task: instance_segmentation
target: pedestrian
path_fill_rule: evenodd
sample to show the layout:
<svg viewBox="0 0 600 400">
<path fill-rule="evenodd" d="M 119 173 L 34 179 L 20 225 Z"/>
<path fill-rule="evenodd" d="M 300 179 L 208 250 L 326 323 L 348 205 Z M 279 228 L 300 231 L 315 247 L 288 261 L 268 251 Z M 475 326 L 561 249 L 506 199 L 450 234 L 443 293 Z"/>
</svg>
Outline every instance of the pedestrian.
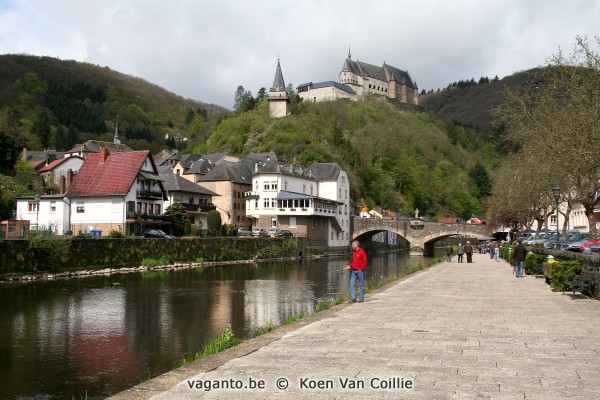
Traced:
<svg viewBox="0 0 600 400">
<path fill-rule="evenodd" d="M 451 262 L 452 255 L 453 251 L 453 246 L 450 244 L 448 244 L 446 248 L 447 262 Z"/>
<path fill-rule="evenodd" d="M 464 247 L 464 252 L 466 253 L 467 259 L 467 263 L 472 263 L 473 246 L 470 243 L 470 241 L 467 241 L 466 245 Z"/>
<path fill-rule="evenodd" d="M 351 244 L 353 251 L 353 261 L 344 269 L 352 270 L 350 280 L 350 299 L 349 303 L 357 303 L 356 292 L 356 282 L 359 281 L 359 293 L 358 302 L 364 302 L 364 296 L 365 271 L 368 261 L 365 251 L 360 246 L 359 241 L 355 240 Z"/>
<path fill-rule="evenodd" d="M 498 262 L 499 262 L 500 258 L 500 248 L 499 244 L 496 244 L 494 247 L 494 251 L 495 261 Z"/>
<path fill-rule="evenodd" d="M 523 264 L 526 257 L 526 250 L 522 243 L 519 242 L 515 248 L 514 247 L 514 252 L 513 256 L 515 261 L 516 275 L 517 278 L 522 277 L 524 277 Z"/>
<path fill-rule="evenodd" d="M 464 249 L 461 243 L 459 243 L 457 247 L 457 250 L 458 262 L 461 263 L 463 262 L 463 259 Z"/>
<path fill-rule="evenodd" d="M 488 245 L 488 248 L 490 259 L 492 259 L 494 258 L 494 254 L 495 244 L 494 242 L 490 242 Z"/>
</svg>

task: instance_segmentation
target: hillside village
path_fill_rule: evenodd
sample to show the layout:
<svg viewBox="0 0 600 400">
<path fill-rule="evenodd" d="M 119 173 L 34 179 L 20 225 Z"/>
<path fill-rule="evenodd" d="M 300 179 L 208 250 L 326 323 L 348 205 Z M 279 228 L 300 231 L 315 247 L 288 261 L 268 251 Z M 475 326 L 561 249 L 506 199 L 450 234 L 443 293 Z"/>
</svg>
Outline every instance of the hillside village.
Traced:
<svg viewBox="0 0 600 400">
<path fill-rule="evenodd" d="M 242 158 L 225 153 L 197 154 L 181 154 L 176 150 L 165 150 L 153 155 L 148 151 L 135 151 L 121 141 L 116 123 L 113 142 L 89 140 L 65 152 L 48 151 L 40 152 L 23 151 L 22 159 L 33 162 L 36 170 L 43 178 L 45 183 L 59 188 L 58 192 L 17 198 L 15 221 L 5 221 L 6 235 L 21 233 L 25 224 L 31 228 L 48 230 L 60 235 L 68 234 L 106 236 L 115 231 L 125 235 L 138 235 L 150 229 L 171 230 L 171 220 L 164 212 L 172 205 L 178 203 L 185 208 L 187 217 L 197 232 L 207 228 L 208 212 L 218 210 L 223 224 L 231 228 L 249 230 L 255 228 L 289 230 L 293 235 L 307 237 L 309 245 L 336 248 L 346 248 L 350 239 L 350 218 L 353 213 L 350 204 L 350 184 L 348 173 L 335 163 L 314 163 L 307 167 L 285 164 L 275 152 L 249 154 Z M 280 118 L 289 115 L 289 101 L 281 67 L 278 60 L 273 84 L 268 96 L 270 118 Z M 351 61 L 349 54 L 339 80 L 348 81 L 342 75 L 352 74 L 352 84 L 358 88 L 359 84 L 365 86 L 376 67 Z M 411 99 L 416 103 L 416 84 Z M 319 101 L 335 100 L 323 97 Z M 372 90 L 364 89 L 365 94 Z"/>
</svg>

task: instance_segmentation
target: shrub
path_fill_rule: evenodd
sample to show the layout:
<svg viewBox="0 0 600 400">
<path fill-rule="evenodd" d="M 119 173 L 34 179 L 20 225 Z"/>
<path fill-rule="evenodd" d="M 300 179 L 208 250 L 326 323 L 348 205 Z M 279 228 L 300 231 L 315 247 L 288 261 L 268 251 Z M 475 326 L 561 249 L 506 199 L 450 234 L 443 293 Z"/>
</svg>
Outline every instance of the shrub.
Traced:
<svg viewBox="0 0 600 400">
<path fill-rule="evenodd" d="M 113 230 L 111 230 L 109 234 L 108 233 L 107 238 L 123 238 L 125 237 L 123 233 L 119 231 Z"/>
<path fill-rule="evenodd" d="M 532 253 L 528 253 L 524 261 L 524 267 L 526 275 L 532 275 L 536 271 L 541 271 L 541 266 L 545 259 L 544 255 Z"/>
<path fill-rule="evenodd" d="M 214 234 L 220 229 L 221 225 L 221 216 L 219 212 L 215 210 L 212 210 L 208 212 L 207 217 L 207 227 L 209 231 L 210 232 Z"/>
<path fill-rule="evenodd" d="M 190 235 L 192 231 L 192 224 L 190 220 L 189 219 L 184 221 L 183 232 L 186 236 Z"/>
<path fill-rule="evenodd" d="M 144 258 L 142 261 L 141 265 L 147 267 L 152 267 L 157 266 L 166 265 L 170 264 L 170 257 L 166 255 L 164 255 L 157 259 L 149 258 Z"/>
<path fill-rule="evenodd" d="M 565 281 L 570 280 L 579 275 L 581 271 L 582 267 L 580 261 L 564 261 L 553 264 L 550 276 L 550 282 L 553 287 L 556 291 L 563 291 L 569 288 L 565 283 Z"/>
<path fill-rule="evenodd" d="M 48 232 L 36 231 L 30 231 L 28 239 L 28 248 L 31 253 L 30 262 L 28 266 L 31 270 L 44 269 L 54 269 L 63 264 L 68 260 L 70 253 L 70 248 L 71 244 L 70 240 L 52 234 Z"/>
</svg>

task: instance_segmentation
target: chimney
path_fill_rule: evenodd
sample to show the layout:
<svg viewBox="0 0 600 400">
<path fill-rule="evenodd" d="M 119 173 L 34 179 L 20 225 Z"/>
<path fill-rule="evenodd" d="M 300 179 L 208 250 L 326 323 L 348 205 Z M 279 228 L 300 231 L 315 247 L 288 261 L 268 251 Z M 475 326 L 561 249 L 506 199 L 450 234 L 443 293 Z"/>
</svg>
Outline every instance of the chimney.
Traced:
<svg viewBox="0 0 600 400">
<path fill-rule="evenodd" d="M 63 194 L 66 192 L 66 179 L 64 175 L 60 177 L 59 188 L 60 193 Z"/>
<path fill-rule="evenodd" d="M 67 172 L 67 176 L 65 188 L 65 192 L 67 191 L 70 186 L 71 183 L 73 179 L 73 170 L 71 169 L 70 168 Z"/>
<path fill-rule="evenodd" d="M 105 163 L 105 162 L 108 157 L 108 152 L 107 148 L 103 147 L 100 152 L 100 161 L 101 163 Z"/>
</svg>

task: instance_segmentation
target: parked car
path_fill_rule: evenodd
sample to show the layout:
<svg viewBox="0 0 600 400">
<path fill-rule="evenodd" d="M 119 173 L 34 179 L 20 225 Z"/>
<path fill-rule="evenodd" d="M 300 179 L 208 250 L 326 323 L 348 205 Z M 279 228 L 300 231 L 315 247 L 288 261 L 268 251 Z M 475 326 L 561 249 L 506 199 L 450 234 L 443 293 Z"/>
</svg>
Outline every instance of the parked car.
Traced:
<svg viewBox="0 0 600 400">
<path fill-rule="evenodd" d="M 579 252 L 580 252 L 583 245 L 585 243 L 588 241 L 589 241 L 589 234 L 588 237 L 584 239 L 577 241 L 571 242 L 573 243 L 568 244 L 566 250 L 570 251 Z"/>
<path fill-rule="evenodd" d="M 584 253 L 600 253 L 600 243 L 598 244 L 593 244 L 584 248 Z"/>
<path fill-rule="evenodd" d="M 583 243 L 589 240 L 589 233 L 576 232 L 578 233 L 571 234 L 566 241 L 560 241 L 561 250 L 578 251 Z"/>
<path fill-rule="evenodd" d="M 552 233 L 542 233 L 544 234 L 540 234 L 536 239 L 532 240 L 528 243 L 531 246 L 539 246 L 543 243 L 542 242 L 551 238 Z"/>
<path fill-rule="evenodd" d="M 284 230 L 275 228 L 271 228 L 268 232 L 269 236 L 274 237 L 286 237 L 293 236 L 292 232 L 288 230 Z"/>
<path fill-rule="evenodd" d="M 269 234 L 266 229 L 260 228 L 254 228 L 252 231 L 252 236 L 257 237 L 261 236 L 265 237 L 268 237 L 269 235 Z"/>
<path fill-rule="evenodd" d="M 291 231 L 287 230 L 277 230 L 276 235 L 276 236 L 281 237 L 292 237 L 293 235 Z"/>
<path fill-rule="evenodd" d="M 600 244 L 600 239 L 594 239 L 586 242 L 581 245 L 580 250 L 581 252 L 585 252 L 587 248 L 593 245 Z"/>
<path fill-rule="evenodd" d="M 240 227 L 236 229 L 236 232 L 237 236 L 242 236 L 240 237 L 247 236 L 252 236 L 252 231 L 246 229 L 241 227 Z"/>
<path fill-rule="evenodd" d="M 149 229 L 151 230 L 146 230 L 143 234 L 144 239 L 145 238 L 167 238 L 167 239 L 171 238 L 175 238 L 175 236 L 167 234 L 163 231 L 158 229 Z"/>
</svg>

